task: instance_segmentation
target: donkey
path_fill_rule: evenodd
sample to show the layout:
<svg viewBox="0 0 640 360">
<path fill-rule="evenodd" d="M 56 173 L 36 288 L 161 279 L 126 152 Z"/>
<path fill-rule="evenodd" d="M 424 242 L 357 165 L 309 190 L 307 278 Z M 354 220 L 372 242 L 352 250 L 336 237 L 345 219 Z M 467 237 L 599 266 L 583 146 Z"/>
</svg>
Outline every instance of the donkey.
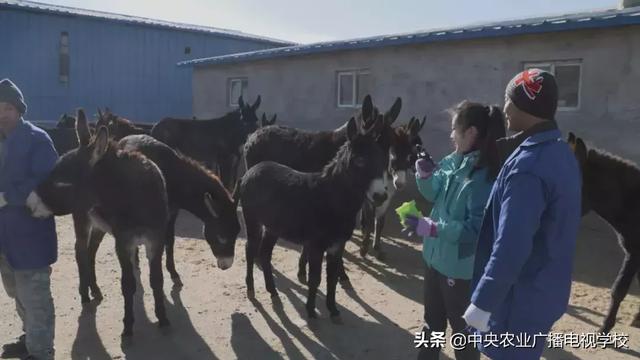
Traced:
<svg viewBox="0 0 640 360">
<path fill-rule="evenodd" d="M 206 164 L 213 170 L 217 164 L 218 173 L 227 189 L 231 189 L 236 182 L 238 167 L 241 156 L 242 148 L 249 134 L 253 133 L 258 127 L 258 118 L 255 113 L 261 102 L 260 95 L 253 105 L 245 104 L 241 95 L 238 101 L 239 108 L 219 118 L 208 120 L 179 119 L 165 118 L 155 125 L 151 131 L 151 136 L 190 157 Z"/>
<path fill-rule="evenodd" d="M 382 123 L 380 119 L 373 121 L 369 128 L 360 133 L 353 117 L 347 124 L 347 139 L 331 162 L 324 167 L 321 172 L 311 173 L 299 172 L 285 165 L 269 161 L 262 162 L 250 168 L 241 179 L 240 194 L 247 233 L 246 254 L 247 267 L 246 282 L 248 298 L 253 299 L 255 295 L 253 276 L 254 258 L 258 250 L 267 288 L 274 300 L 278 298 L 271 267 L 271 254 L 279 237 L 305 246 L 308 250 L 310 270 L 309 287 L 306 309 L 309 318 L 317 318 L 315 304 L 317 291 L 320 281 L 323 256 L 327 252 L 327 306 L 334 321 L 339 321 L 339 314 L 335 300 L 339 261 L 345 244 L 351 237 L 356 224 L 356 216 L 365 198 L 383 190 L 382 177 L 387 156 L 376 142 Z"/>
<path fill-rule="evenodd" d="M 414 164 L 417 159 L 417 149 L 423 146 L 419 134 L 426 121 L 426 117 L 421 121 L 412 117 L 408 124 L 393 128 L 390 123 L 386 123 L 381 137 L 383 148 L 389 150 L 389 167 L 385 175 L 389 178 L 386 182 L 392 182 L 393 186 L 384 187 L 386 191 L 380 205 L 366 200 L 361 213 L 361 222 L 363 237 L 360 249 L 360 255 L 365 258 L 371 245 L 371 233 L 374 232 L 373 248 L 375 256 L 380 260 L 384 260 L 385 254 L 381 248 L 381 238 L 388 208 L 396 192 L 403 189 L 406 184 L 407 174 L 413 171 Z"/>
<path fill-rule="evenodd" d="M 155 303 L 155 312 L 161 328 L 169 325 L 164 304 L 162 260 L 165 233 L 169 217 L 165 180 L 159 168 L 150 160 L 138 153 L 117 150 L 114 143 L 109 140 L 107 127 L 101 127 L 92 139 L 84 112 L 79 109 L 76 128 L 80 146 L 61 157 L 49 176 L 27 199 L 27 206 L 35 217 L 72 214 L 76 236 L 76 255 L 81 279 L 80 294 L 83 300 L 87 299 L 86 289 L 87 259 L 86 246 L 90 231 L 94 227 L 114 235 L 118 259 L 122 269 L 121 286 L 124 299 L 123 341 L 132 336 L 134 319 L 133 302 L 136 285 L 133 260 L 138 245 L 144 244 L 150 267 L 150 280 Z"/>
<path fill-rule="evenodd" d="M 129 120 L 114 114 L 107 109 L 105 113 L 98 109 L 98 120 L 95 126 L 106 126 L 109 130 L 109 134 L 114 141 L 117 141 L 127 136 L 140 134 L 149 135 L 151 131 L 152 125 L 144 124 L 136 124 Z"/>
<path fill-rule="evenodd" d="M 583 180 L 582 191 L 582 215 L 586 214 L 592 210 L 611 225 L 617 235 L 619 242 L 625 253 L 625 258 L 612 287 L 610 304 L 607 314 L 599 332 L 608 333 L 615 325 L 617 313 L 620 305 L 627 294 L 634 277 L 640 282 L 640 229 L 637 225 L 640 214 L 640 202 L 637 201 L 640 194 L 640 168 L 630 161 L 595 148 L 588 149 L 583 140 L 570 132 L 568 142 L 572 147 L 580 165 Z M 640 313 L 638 312 L 631 326 L 640 327 Z"/>
</svg>

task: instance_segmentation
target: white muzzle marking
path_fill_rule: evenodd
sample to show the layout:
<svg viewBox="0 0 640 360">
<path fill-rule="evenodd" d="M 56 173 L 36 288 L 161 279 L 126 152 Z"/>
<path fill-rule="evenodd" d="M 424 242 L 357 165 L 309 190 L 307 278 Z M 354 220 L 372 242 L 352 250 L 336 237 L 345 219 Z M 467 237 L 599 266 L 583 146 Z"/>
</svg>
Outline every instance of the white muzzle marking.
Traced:
<svg viewBox="0 0 640 360">
<path fill-rule="evenodd" d="M 39 196 L 34 190 L 29 195 L 26 200 L 26 206 L 30 211 L 33 217 L 40 218 L 45 218 L 49 217 L 53 215 L 52 211 L 47 207 Z"/>
<path fill-rule="evenodd" d="M 393 184 L 395 188 L 395 189 L 399 190 L 403 188 L 406 184 L 406 170 L 400 170 L 402 171 L 395 172 L 393 176 Z"/>
<path fill-rule="evenodd" d="M 232 256 L 230 257 L 224 257 L 218 258 L 218 266 L 221 270 L 225 270 L 229 268 L 233 265 L 234 259 L 234 257 Z"/>
</svg>

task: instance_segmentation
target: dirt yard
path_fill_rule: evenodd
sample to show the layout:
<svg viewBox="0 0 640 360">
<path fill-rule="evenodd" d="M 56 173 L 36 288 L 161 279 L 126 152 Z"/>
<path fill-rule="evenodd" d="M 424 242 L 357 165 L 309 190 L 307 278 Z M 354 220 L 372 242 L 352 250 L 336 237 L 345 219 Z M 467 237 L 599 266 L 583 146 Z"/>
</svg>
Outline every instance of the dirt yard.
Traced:
<svg viewBox="0 0 640 360">
<path fill-rule="evenodd" d="M 120 269 L 113 251 L 113 239 L 107 237 L 98 254 L 98 281 L 106 297 L 101 303 L 82 308 L 77 291 L 78 278 L 74 257 L 74 238 L 71 217 L 58 218 L 58 232 L 60 240 L 59 261 L 54 265 L 53 288 L 57 316 L 56 347 L 57 359 L 282 359 L 414 359 L 413 334 L 421 326 L 422 263 L 419 243 L 396 238 L 387 240 L 388 258 L 386 264 L 370 259 L 362 260 L 356 250 L 359 238 L 349 244 L 345 261 L 355 288 L 351 293 L 338 289 L 337 298 L 344 324 L 336 325 L 329 320 L 322 295 L 318 301 L 321 317 L 310 324 L 304 317 L 305 288 L 296 281 L 297 248 L 287 245 L 275 247 L 273 264 L 276 272 L 276 282 L 281 294 L 282 306 L 274 306 L 265 290 L 261 271 L 255 268 L 257 303 L 247 301 L 244 283 L 245 265 L 242 239 L 237 244 L 235 265 L 227 271 L 218 270 L 208 245 L 201 239 L 199 222 L 184 214 L 179 221 L 176 262 L 185 286 L 180 292 L 172 291 L 171 281 L 165 278 L 168 312 L 173 329 L 166 335 L 156 329 L 148 278 L 148 268 L 144 256 L 141 264 L 143 291 L 139 288 L 136 298 L 136 317 L 134 343 L 122 349 L 119 335 L 122 329 L 123 306 L 119 288 Z M 555 327 L 555 331 L 580 333 L 595 331 L 601 322 L 608 303 L 610 285 L 620 264 L 622 254 L 611 231 L 597 218 L 588 216 L 583 223 L 578 245 L 571 302 L 568 312 Z M 546 351 L 545 359 L 597 359 L 620 360 L 640 357 L 640 330 L 628 326 L 640 305 L 638 286 L 635 282 L 630 294 L 623 303 L 614 331 L 628 333 L 630 338 L 629 350 L 582 350 L 570 349 Z M 6 343 L 21 332 L 12 302 L 0 290 L 0 340 Z M 449 348 L 443 358 L 453 358 Z"/>
</svg>

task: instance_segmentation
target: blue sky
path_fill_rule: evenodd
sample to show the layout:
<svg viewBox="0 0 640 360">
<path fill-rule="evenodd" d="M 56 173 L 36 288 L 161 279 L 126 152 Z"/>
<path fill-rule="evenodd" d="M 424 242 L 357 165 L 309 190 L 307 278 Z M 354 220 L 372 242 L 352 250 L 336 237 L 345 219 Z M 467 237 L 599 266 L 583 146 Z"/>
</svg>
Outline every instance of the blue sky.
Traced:
<svg viewBox="0 0 640 360">
<path fill-rule="evenodd" d="M 316 1 L 284 0 L 182 0 L 175 2 L 151 0 L 39 0 L 47 3 L 77 7 L 230 29 L 304 43 L 396 33 L 409 32 L 433 28 L 450 27 L 499 20 L 524 18 L 614 8 L 618 5 L 619 0 L 541 0 L 524 2 L 520 0 L 323 0 Z"/>
</svg>

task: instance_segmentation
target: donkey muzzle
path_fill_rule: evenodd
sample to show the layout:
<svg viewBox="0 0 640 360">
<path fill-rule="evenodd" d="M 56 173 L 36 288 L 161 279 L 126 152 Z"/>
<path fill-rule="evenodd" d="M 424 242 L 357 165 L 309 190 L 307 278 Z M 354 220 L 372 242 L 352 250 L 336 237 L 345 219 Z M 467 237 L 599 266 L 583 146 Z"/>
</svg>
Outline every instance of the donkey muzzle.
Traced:
<svg viewBox="0 0 640 360">
<path fill-rule="evenodd" d="M 234 259 L 234 257 L 232 256 L 230 257 L 224 257 L 218 258 L 217 262 L 218 266 L 221 270 L 225 270 L 229 268 L 233 265 Z"/>
</svg>

